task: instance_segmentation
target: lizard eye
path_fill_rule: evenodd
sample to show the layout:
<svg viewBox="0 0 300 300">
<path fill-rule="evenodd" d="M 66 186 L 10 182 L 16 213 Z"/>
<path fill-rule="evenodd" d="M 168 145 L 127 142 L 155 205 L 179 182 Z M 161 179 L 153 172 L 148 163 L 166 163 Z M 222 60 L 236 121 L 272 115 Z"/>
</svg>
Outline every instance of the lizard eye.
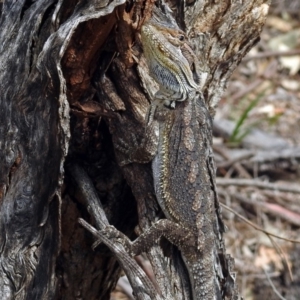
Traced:
<svg viewBox="0 0 300 300">
<path fill-rule="evenodd" d="M 184 35 L 179 35 L 179 37 L 178 37 L 180 41 L 184 41 L 185 39 Z"/>
</svg>

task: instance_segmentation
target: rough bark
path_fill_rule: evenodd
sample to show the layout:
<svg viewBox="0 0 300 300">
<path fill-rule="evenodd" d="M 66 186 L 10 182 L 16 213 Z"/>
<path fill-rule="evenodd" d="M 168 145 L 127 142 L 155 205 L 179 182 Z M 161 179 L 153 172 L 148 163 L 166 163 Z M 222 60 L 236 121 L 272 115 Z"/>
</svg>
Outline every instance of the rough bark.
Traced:
<svg viewBox="0 0 300 300">
<path fill-rule="evenodd" d="M 115 258 L 104 245 L 99 247 L 94 252 L 91 247 L 94 238 L 76 223 L 79 216 L 93 223 L 71 177 L 64 170 L 65 164 L 80 163 L 92 179 L 100 197 L 109 221 L 128 236 L 134 237 L 133 228 L 138 224 L 141 231 L 149 227 L 161 214 L 154 195 L 150 165 L 133 164 L 120 168 L 118 164 L 123 158 L 121 153 L 114 149 L 114 144 L 120 137 L 131 136 L 138 141 L 142 133 L 145 114 L 150 102 L 140 75 L 147 79 L 147 72 L 138 38 L 138 32 L 142 22 L 150 16 L 154 2 L 149 0 L 136 2 L 127 0 L 101 1 L 40 0 L 35 2 L 28 0 L 5 0 L 0 3 L 0 170 L 0 234 L 1 238 L 0 259 L 0 299 L 107 299 L 120 274 L 120 269 Z M 195 42 L 198 58 L 208 62 L 208 77 L 204 90 L 207 105 L 213 113 L 232 72 L 243 57 L 258 40 L 268 8 L 268 0 L 228 1 L 173 1 L 166 2 L 173 11 L 174 18 Z M 169 244 L 163 243 L 151 249 L 148 255 L 153 267 L 158 285 L 167 299 L 189 299 L 187 276 L 179 276 L 182 266 L 177 249 Z M 198 36 L 199 31 L 205 33 L 204 40 Z"/>
</svg>

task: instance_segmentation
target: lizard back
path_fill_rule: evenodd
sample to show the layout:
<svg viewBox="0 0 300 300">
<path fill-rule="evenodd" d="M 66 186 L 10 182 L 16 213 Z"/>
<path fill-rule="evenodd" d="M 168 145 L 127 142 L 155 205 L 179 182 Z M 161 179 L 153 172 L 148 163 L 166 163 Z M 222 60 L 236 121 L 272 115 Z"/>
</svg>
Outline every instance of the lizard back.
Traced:
<svg viewBox="0 0 300 300">
<path fill-rule="evenodd" d="M 177 107 L 173 110 L 161 107 L 157 118 L 160 123 L 159 132 L 160 139 L 158 147 L 158 152 L 153 162 L 154 182 L 156 194 L 166 216 L 177 223 L 181 223 L 188 228 L 193 228 L 196 224 L 200 225 L 198 229 L 204 230 L 203 225 L 212 227 L 211 220 L 211 216 L 214 215 L 214 206 L 212 182 L 210 177 L 209 162 L 211 158 L 212 128 L 211 118 L 200 96 L 192 100 L 177 104 Z M 165 120 L 160 122 L 161 117 Z M 212 201 L 207 201 L 207 199 L 212 199 Z"/>
<path fill-rule="evenodd" d="M 167 218 L 181 225 L 181 227 L 192 234 L 178 244 L 189 273 L 192 286 L 194 300 L 199 299 L 212 300 L 221 299 L 220 289 L 215 279 L 216 267 L 219 263 L 215 261 L 217 257 L 215 239 L 217 224 L 215 203 L 216 203 L 213 180 L 211 176 L 212 145 L 212 122 L 201 95 L 199 94 L 192 99 L 177 104 L 176 108 L 172 110 L 163 107 L 159 108 L 155 118 L 159 121 L 159 133 L 160 137 L 157 154 L 152 163 L 155 190 L 158 201 Z"/>
</svg>

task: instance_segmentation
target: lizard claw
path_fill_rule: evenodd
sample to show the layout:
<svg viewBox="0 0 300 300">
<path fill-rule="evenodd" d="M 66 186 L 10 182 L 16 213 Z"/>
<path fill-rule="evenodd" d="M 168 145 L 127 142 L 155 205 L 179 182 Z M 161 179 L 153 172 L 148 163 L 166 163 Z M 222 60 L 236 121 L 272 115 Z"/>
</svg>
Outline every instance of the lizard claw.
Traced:
<svg viewBox="0 0 300 300">
<path fill-rule="evenodd" d="M 101 235 L 102 236 L 105 236 L 110 239 L 116 239 L 120 232 L 113 226 L 109 225 L 103 229 L 98 231 Z M 102 241 L 101 237 L 95 241 L 92 245 L 92 249 L 95 250 L 102 242 Z"/>
<path fill-rule="evenodd" d="M 133 256 L 131 252 L 132 246 L 132 244 L 128 237 L 124 234 L 118 230 L 113 226 L 111 225 L 107 225 L 103 231 L 106 236 L 115 243 L 119 243 L 123 245 L 127 252 L 132 256 Z"/>
<path fill-rule="evenodd" d="M 109 239 L 114 243 L 119 242 L 125 246 L 129 253 L 129 251 L 131 247 L 130 246 L 131 243 L 128 237 L 111 225 L 107 225 L 104 229 L 98 231 L 99 234 L 101 234 L 101 236 L 104 236 Z M 93 250 L 102 243 L 102 241 L 101 237 L 95 241 L 92 246 L 92 248 Z"/>
</svg>

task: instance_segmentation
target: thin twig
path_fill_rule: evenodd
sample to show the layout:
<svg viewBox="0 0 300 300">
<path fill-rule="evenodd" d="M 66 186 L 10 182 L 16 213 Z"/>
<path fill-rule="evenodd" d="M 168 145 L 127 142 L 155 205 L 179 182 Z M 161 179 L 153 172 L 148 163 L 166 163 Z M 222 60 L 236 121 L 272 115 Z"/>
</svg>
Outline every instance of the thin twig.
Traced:
<svg viewBox="0 0 300 300">
<path fill-rule="evenodd" d="M 240 90 L 234 94 L 230 96 L 230 101 L 231 99 L 232 103 L 236 103 L 236 101 L 242 98 L 246 95 L 250 93 L 253 89 L 254 90 L 264 82 L 264 80 L 260 78 L 257 79 L 247 85 L 247 87 Z"/>
<path fill-rule="evenodd" d="M 246 223 L 251 226 L 255 229 L 264 233 L 267 235 L 272 236 L 279 239 L 290 242 L 300 244 L 300 240 L 295 240 L 282 237 L 281 237 L 266 230 L 255 224 L 232 209 L 226 205 L 222 203 L 219 204 L 227 210 L 231 212 L 241 219 Z"/>
<path fill-rule="evenodd" d="M 236 193 L 230 193 L 230 196 L 233 197 L 239 201 L 252 205 L 259 207 L 264 211 L 268 213 L 278 217 L 285 220 L 291 224 L 298 226 L 300 226 L 300 216 L 299 214 L 280 206 L 277 204 L 269 203 L 265 203 L 261 201 L 256 201 L 251 199 L 251 200 L 244 196 L 240 195 Z"/>
<path fill-rule="evenodd" d="M 248 94 L 259 86 L 264 82 L 264 79 L 268 78 L 271 76 L 273 76 L 275 69 L 277 66 L 277 62 L 275 61 L 271 61 L 265 69 L 262 75 L 258 78 L 249 84 L 243 89 L 242 89 L 236 93 L 231 96 L 230 96 L 232 103 L 236 103 L 236 101 L 242 98 Z"/>
<path fill-rule="evenodd" d="M 226 168 L 231 166 L 232 165 L 245 159 L 248 159 L 254 155 L 254 152 L 249 152 L 235 158 L 231 158 L 228 156 L 226 157 L 227 161 L 224 161 L 217 163 L 217 168 Z"/>
<path fill-rule="evenodd" d="M 268 51 L 245 57 L 243 60 L 245 62 L 255 59 L 258 59 L 272 57 L 290 56 L 300 55 L 300 49 L 293 49 L 295 50 L 283 51 Z"/>
<path fill-rule="evenodd" d="M 217 185 L 224 186 L 232 185 L 237 186 L 248 186 L 278 191 L 294 193 L 299 193 L 300 195 L 300 189 L 299 187 L 291 186 L 280 184 L 265 182 L 260 181 L 256 180 L 244 179 L 232 179 L 226 178 L 226 179 L 218 177 L 216 180 L 217 184 Z"/>
<path fill-rule="evenodd" d="M 228 161 L 224 163 L 227 164 L 231 161 L 232 161 L 233 168 L 242 176 L 246 177 L 247 178 L 252 178 L 251 176 L 246 170 L 239 162 L 240 158 L 239 159 L 231 160 L 229 156 L 224 150 L 219 147 L 214 146 L 213 149 L 224 158 Z M 218 165 L 218 168 L 223 167 Z M 249 153 L 246 154 L 249 155 Z M 222 166 L 222 163 L 221 164 Z"/>
<path fill-rule="evenodd" d="M 292 271 L 288 262 L 288 261 L 287 257 L 285 253 L 277 242 L 270 236 L 268 236 L 268 237 L 273 245 L 273 247 L 274 247 L 281 258 L 283 262 L 283 264 L 285 264 L 289 273 L 291 279 L 293 282 L 293 276 Z"/>
<path fill-rule="evenodd" d="M 269 277 L 269 276 L 265 269 L 263 267 L 263 270 L 266 276 L 268 281 L 272 288 L 275 294 L 282 300 L 286 300 L 287 299 L 283 297 L 278 291 Z"/>
</svg>

